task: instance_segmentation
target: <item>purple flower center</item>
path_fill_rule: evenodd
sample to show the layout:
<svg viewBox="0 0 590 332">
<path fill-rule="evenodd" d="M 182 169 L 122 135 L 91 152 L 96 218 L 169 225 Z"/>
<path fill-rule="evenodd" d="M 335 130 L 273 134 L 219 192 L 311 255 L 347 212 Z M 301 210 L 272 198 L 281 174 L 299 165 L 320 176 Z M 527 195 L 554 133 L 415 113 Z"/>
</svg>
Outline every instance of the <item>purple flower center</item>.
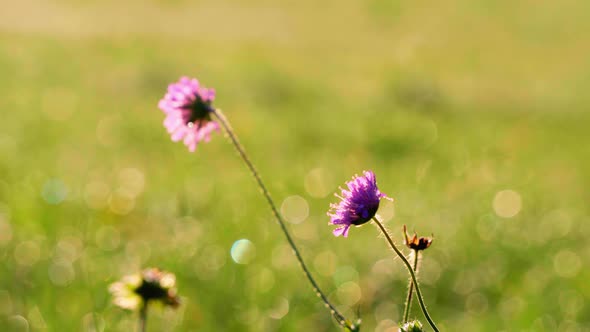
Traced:
<svg viewBox="0 0 590 332">
<path fill-rule="evenodd" d="M 182 108 L 188 111 L 188 115 L 186 119 L 186 126 L 192 123 L 200 126 L 204 122 L 211 120 L 210 116 L 211 110 L 210 102 L 204 102 L 198 94 L 195 96 L 195 100 L 189 103 Z"/>
<path fill-rule="evenodd" d="M 379 205 L 379 201 L 377 199 L 376 204 L 372 205 L 361 205 L 356 209 L 355 214 L 360 218 L 356 219 L 354 219 L 350 222 L 355 225 L 361 225 L 371 220 L 372 218 L 376 213 L 378 209 Z"/>
</svg>

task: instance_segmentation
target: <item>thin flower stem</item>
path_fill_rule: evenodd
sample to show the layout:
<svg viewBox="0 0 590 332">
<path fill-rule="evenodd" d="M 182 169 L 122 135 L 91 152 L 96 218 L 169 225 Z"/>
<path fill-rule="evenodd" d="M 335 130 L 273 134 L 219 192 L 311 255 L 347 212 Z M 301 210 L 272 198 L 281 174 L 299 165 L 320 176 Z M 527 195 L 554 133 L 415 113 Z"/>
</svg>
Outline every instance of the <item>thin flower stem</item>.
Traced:
<svg viewBox="0 0 590 332">
<path fill-rule="evenodd" d="M 306 277 L 311 284 L 314 291 L 322 300 L 340 325 L 352 331 L 358 331 L 358 326 L 349 322 L 329 301 L 327 297 L 321 290 L 315 280 L 312 276 L 305 263 L 289 232 L 286 225 L 259 174 L 247 155 L 244 148 L 240 143 L 229 122 L 221 110 L 212 108 L 211 111 L 217 118 L 225 130 L 229 138 L 242 159 L 255 179 L 262 193 L 271 209 L 273 214 L 288 242 Z"/>
<path fill-rule="evenodd" d="M 144 301 L 142 305 L 139 313 L 139 317 L 138 332 L 145 332 L 146 330 L 147 318 L 148 302 Z"/>
<path fill-rule="evenodd" d="M 406 258 L 402 253 L 396 246 L 388 233 L 384 227 L 379 220 L 375 217 L 372 218 L 385 236 L 387 240 L 391 247 L 402 260 L 403 261 L 411 276 L 411 278 L 416 289 L 417 296 L 422 312 L 432 328 L 435 332 L 439 332 L 439 331 L 429 314 L 424 303 L 423 297 L 420 290 L 415 274 L 410 264 Z"/>
<path fill-rule="evenodd" d="M 409 280 L 408 288 L 408 292 L 406 300 L 406 305 L 404 311 L 403 317 L 403 321 L 404 323 L 408 322 L 410 312 L 414 286 L 412 279 Z M 417 250 L 413 250 L 414 255 L 413 260 L 413 269 L 416 274 L 418 273 L 419 256 L 420 252 Z"/>
</svg>

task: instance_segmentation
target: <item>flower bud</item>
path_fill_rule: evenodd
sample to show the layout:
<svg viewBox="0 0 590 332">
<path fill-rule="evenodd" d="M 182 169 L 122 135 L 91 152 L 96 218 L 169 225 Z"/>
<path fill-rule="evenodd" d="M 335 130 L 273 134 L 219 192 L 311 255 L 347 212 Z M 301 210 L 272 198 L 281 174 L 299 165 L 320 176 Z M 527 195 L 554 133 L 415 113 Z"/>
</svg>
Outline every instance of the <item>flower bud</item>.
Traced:
<svg viewBox="0 0 590 332">
<path fill-rule="evenodd" d="M 404 324 L 399 328 L 399 332 L 423 332 L 422 324 L 418 321 L 417 320 L 413 321 L 407 322 Z"/>
</svg>

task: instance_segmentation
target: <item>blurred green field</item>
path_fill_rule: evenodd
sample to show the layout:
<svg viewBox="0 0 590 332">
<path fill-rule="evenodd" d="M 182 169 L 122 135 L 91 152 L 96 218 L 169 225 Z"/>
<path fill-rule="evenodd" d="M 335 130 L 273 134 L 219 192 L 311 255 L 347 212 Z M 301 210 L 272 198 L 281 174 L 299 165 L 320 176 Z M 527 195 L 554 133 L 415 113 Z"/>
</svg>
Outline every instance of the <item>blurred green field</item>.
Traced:
<svg viewBox="0 0 590 332">
<path fill-rule="evenodd" d="M 354 174 L 370 168 L 376 172 L 381 190 L 397 200 L 378 211 L 400 244 L 402 224 L 422 235 L 435 234 L 434 244 L 425 254 L 420 278 L 430 312 L 443 331 L 590 331 L 590 244 L 590 112 L 590 1 L 503 1 L 397 2 L 382 0 L 352 1 L 116 1 L 27 0 L 16 3 L 4 1 L 0 13 L 0 199 L 0 331 L 112 331 L 133 331 L 136 317 L 111 305 L 108 284 L 143 267 L 157 266 L 176 274 L 183 304 L 177 311 L 152 309 L 149 331 L 335 331 L 339 330 L 307 284 L 257 188 L 228 141 L 220 134 L 193 154 L 167 137 L 157 105 L 168 84 L 187 74 L 218 90 L 215 105 L 225 112 L 283 211 L 316 279 L 347 317 L 362 317 L 363 331 L 392 332 L 403 310 L 407 273 L 371 224 L 351 230 L 349 239 L 333 238 L 326 213 L 334 191 Z M 246 238 L 254 245 L 244 257 L 248 264 L 237 264 L 229 253 L 233 243 Z M 413 316 L 424 320 L 415 304 Z"/>
</svg>

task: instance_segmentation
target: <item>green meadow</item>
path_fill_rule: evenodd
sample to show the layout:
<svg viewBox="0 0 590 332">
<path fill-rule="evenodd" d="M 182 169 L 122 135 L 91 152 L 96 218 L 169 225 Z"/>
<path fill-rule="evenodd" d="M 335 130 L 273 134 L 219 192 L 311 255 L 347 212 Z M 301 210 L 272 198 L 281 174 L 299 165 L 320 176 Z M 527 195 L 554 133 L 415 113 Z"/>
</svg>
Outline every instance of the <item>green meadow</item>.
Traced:
<svg viewBox="0 0 590 332">
<path fill-rule="evenodd" d="M 341 331 L 304 277 L 251 175 L 221 131 L 190 154 L 182 143 L 173 143 L 162 124 L 164 117 L 157 105 L 169 84 L 186 74 L 217 90 L 214 106 L 224 111 L 281 210 L 310 270 L 332 302 L 349 318 L 363 318 L 362 331 L 395 332 L 404 306 L 408 273 L 372 224 L 352 229 L 348 238 L 334 237 L 326 213 L 339 186 L 364 169 L 375 171 L 380 190 L 395 200 L 382 203 L 378 213 L 397 243 L 403 246 L 402 225 L 422 236 L 434 235 L 433 245 L 425 251 L 418 276 L 428 309 L 442 331 L 590 332 L 590 177 L 590 3 L 582 1 L 489 1 L 411 2 L 380 0 L 354 1 L 186 1 L 120 1 L 28 0 L 2 3 L 0 21 L 0 331 L 135 331 L 138 316 L 113 306 L 108 285 L 147 266 L 174 272 L 182 305 L 176 310 L 154 306 L 149 311 L 148 331 Z M 426 323 L 415 300 L 411 316 Z"/>
</svg>

